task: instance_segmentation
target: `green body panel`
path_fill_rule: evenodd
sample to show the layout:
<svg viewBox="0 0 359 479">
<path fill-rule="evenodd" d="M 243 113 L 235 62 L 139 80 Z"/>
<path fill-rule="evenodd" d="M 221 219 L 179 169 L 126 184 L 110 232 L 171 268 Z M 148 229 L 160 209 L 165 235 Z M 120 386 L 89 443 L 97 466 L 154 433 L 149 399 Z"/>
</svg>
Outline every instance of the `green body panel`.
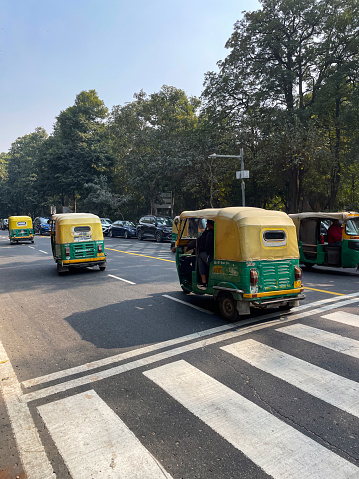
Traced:
<svg viewBox="0 0 359 479">
<path fill-rule="evenodd" d="M 214 289 L 214 286 L 236 290 L 240 290 L 244 293 L 232 291 L 232 294 L 235 300 L 253 301 L 253 298 L 243 298 L 242 294 L 268 293 L 294 289 L 295 273 L 295 266 L 299 266 L 299 259 L 263 260 L 258 261 L 238 262 L 226 260 L 218 260 L 214 259 L 210 264 L 208 284 L 208 288 L 204 291 L 197 288 L 199 278 L 196 264 L 193 271 L 184 273 L 183 269 L 180 265 L 181 257 L 190 257 L 190 255 L 183 255 L 180 251 L 176 251 L 176 264 L 180 282 L 182 289 L 200 294 L 207 294 L 218 295 L 219 290 Z M 250 269 L 256 269 L 258 273 L 258 282 L 257 286 L 251 286 L 250 281 Z M 296 298 L 297 294 L 291 293 L 280 295 L 276 294 L 265 296 L 263 300 L 278 298 L 283 296 Z M 262 298 L 256 298 L 256 302 L 261 302 Z"/>
<path fill-rule="evenodd" d="M 30 238 L 34 236 L 34 232 L 32 228 L 17 228 L 19 229 L 15 229 L 9 230 L 9 238 L 18 239 L 16 238 L 20 239 L 22 238 L 25 239 Z"/>
<path fill-rule="evenodd" d="M 343 239 L 341 243 L 341 249 L 340 262 L 337 266 L 348 268 L 355 268 L 359 264 L 359 240 L 351 240 Z M 299 241 L 298 244 L 300 255 L 300 262 L 303 263 L 316 265 L 320 265 L 327 266 L 325 265 L 334 266 L 328 262 L 328 253 L 324 250 L 327 245 L 323 244 L 317 244 L 316 249 L 316 254 L 310 256 L 306 255 L 303 251 L 302 241 Z M 354 249 L 349 247 L 350 243 L 358 248 L 358 249 Z"/>
<path fill-rule="evenodd" d="M 63 244 L 59 244 L 54 242 L 52 246 L 53 250 L 54 259 L 58 261 L 71 260 L 81 260 L 88 259 L 92 263 L 96 261 L 102 262 L 106 260 L 105 256 L 97 257 L 98 249 L 98 245 L 102 245 L 102 251 L 105 251 L 104 245 L 104 241 L 100 240 L 101 241 L 93 241 L 79 242 Z M 66 255 L 66 247 L 69 247 L 70 253 L 69 257 Z M 86 265 L 86 262 L 83 263 Z"/>
</svg>

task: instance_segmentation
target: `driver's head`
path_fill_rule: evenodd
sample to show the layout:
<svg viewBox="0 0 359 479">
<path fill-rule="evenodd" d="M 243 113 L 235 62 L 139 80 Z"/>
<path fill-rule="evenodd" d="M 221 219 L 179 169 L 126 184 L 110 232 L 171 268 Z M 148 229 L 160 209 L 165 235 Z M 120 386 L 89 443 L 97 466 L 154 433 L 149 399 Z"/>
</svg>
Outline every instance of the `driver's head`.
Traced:
<svg viewBox="0 0 359 479">
<path fill-rule="evenodd" d="M 214 229 L 214 221 L 212 220 L 207 220 L 207 228 L 210 229 Z"/>
</svg>

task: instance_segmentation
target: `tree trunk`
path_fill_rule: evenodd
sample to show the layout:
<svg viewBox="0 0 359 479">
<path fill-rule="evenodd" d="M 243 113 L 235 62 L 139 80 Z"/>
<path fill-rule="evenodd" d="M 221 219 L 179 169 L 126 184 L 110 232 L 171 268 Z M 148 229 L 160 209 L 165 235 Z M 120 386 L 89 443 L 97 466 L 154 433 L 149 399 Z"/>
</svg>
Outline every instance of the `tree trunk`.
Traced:
<svg viewBox="0 0 359 479">
<path fill-rule="evenodd" d="M 288 171 L 288 192 L 287 207 L 288 213 L 297 213 L 299 209 L 300 177 L 300 168 L 298 164 L 293 164 L 295 165 L 291 165 Z"/>
</svg>

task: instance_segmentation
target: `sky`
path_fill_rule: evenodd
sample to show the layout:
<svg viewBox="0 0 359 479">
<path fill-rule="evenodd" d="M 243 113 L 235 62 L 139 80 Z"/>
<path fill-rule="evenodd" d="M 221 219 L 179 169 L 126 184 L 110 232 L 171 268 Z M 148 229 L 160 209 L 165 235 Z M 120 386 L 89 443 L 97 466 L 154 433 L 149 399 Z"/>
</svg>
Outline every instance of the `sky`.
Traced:
<svg viewBox="0 0 359 479">
<path fill-rule="evenodd" d="M 73 105 L 77 94 L 84 90 L 95 89 L 110 111 L 114 105 L 123 105 L 134 100 L 133 95 L 142 89 L 148 94 L 158 92 L 164 84 L 184 90 L 188 96 L 200 96 L 203 89 L 204 74 L 209 71 L 218 71 L 217 62 L 225 58 L 229 52 L 224 45 L 233 32 L 235 22 L 242 18 L 243 11 L 253 11 L 261 8 L 258 0 L 0 0 L 0 152 L 7 152 L 17 138 L 33 132 L 38 127 L 42 127 L 51 135 L 57 114 Z"/>
</svg>

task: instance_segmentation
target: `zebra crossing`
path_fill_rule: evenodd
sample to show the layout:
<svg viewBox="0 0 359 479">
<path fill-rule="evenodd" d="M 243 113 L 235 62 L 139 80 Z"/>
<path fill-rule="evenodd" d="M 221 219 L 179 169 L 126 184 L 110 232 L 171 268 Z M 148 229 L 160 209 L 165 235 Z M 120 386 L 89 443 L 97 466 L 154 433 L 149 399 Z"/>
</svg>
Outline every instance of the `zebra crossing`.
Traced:
<svg viewBox="0 0 359 479">
<path fill-rule="evenodd" d="M 156 388 L 194 417 L 247 458 L 265 475 L 278 479 L 286 478 L 293 479 L 313 478 L 338 479 L 359 478 L 359 457 L 342 450 L 338 452 L 313 434 L 306 434 L 303 428 L 294 426 L 296 411 L 293 410 L 293 421 L 288 421 L 262 406 L 226 384 L 226 377 L 215 378 L 205 366 L 191 364 L 190 359 L 167 356 L 167 363 L 156 366 L 151 360 L 140 374 L 150 389 Z M 141 437 L 136 436 L 126 423 L 126 417 L 116 413 L 94 389 L 72 395 L 37 406 L 37 410 L 73 479 L 98 478 L 167 478 L 176 477 L 166 470 L 166 461 L 161 461 L 148 450 Z M 235 362 L 236 370 L 240 371 L 243 363 L 253 372 L 258 371 L 286 384 L 293 396 L 296 390 L 302 391 L 318 402 L 320 409 L 333 408 L 354 419 L 359 418 L 359 383 L 275 347 L 269 346 L 258 339 L 238 337 L 226 336 L 227 343 L 223 345 L 213 342 L 211 346 Z M 297 322 L 291 325 L 276 324 L 274 331 L 284 340 L 290 337 L 293 341 L 304 342 L 312 348 L 324 348 L 328 352 L 339 353 L 343 364 L 349 358 L 359 359 L 359 341 L 324 329 Z M 342 311 L 320 315 L 321 324 L 331 326 L 334 322 L 355 328 L 359 328 L 359 316 Z M 194 470 L 193 477 L 204 477 L 198 474 Z M 172 420 L 168 416 L 169 428 Z"/>
</svg>

